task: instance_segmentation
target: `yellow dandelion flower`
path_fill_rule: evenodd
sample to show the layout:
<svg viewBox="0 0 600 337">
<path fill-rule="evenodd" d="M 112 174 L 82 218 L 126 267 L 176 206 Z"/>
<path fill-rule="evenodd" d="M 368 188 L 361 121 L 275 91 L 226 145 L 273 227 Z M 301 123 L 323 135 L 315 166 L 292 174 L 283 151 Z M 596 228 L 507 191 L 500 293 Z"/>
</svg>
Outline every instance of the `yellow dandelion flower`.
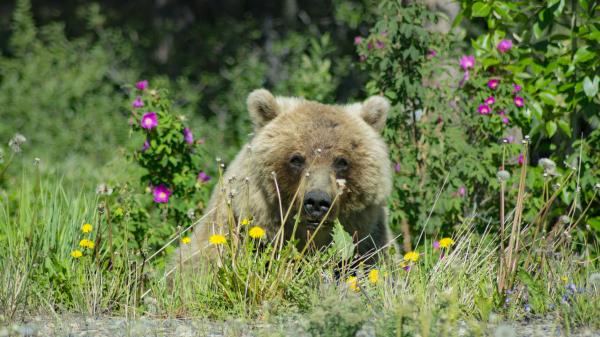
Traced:
<svg viewBox="0 0 600 337">
<path fill-rule="evenodd" d="M 439 241 L 439 246 L 442 248 L 448 248 L 453 245 L 454 245 L 455 242 L 454 241 L 452 238 L 446 237 L 448 238 L 443 238 L 440 240 Z"/>
<path fill-rule="evenodd" d="M 252 222 L 247 218 L 245 218 L 241 220 L 241 225 L 245 225 L 246 226 L 250 224 Z"/>
<path fill-rule="evenodd" d="M 413 251 L 406 253 L 404 256 L 404 260 L 407 261 L 416 262 L 418 261 L 420 257 L 418 252 Z"/>
<path fill-rule="evenodd" d="M 92 231 L 93 230 L 93 226 L 91 224 L 87 223 L 85 224 L 81 227 L 81 231 L 84 233 L 88 233 Z"/>
<path fill-rule="evenodd" d="M 187 244 L 191 243 L 191 238 L 186 236 L 187 237 L 183 237 L 181 240 L 181 241 L 183 244 Z"/>
<path fill-rule="evenodd" d="M 226 237 L 220 234 L 214 234 L 209 237 L 209 242 L 214 245 L 221 245 L 226 243 Z"/>
<path fill-rule="evenodd" d="M 356 276 L 351 276 L 347 279 L 346 283 L 349 288 L 355 292 L 358 292 L 360 289 L 358 284 L 358 280 Z"/>
<path fill-rule="evenodd" d="M 568 279 L 567 276 L 562 276 L 561 278 L 562 282 L 566 284 L 568 283 Z"/>
<path fill-rule="evenodd" d="M 369 281 L 371 284 L 375 284 L 378 282 L 379 278 L 379 270 L 375 269 L 373 269 L 369 272 L 368 277 Z"/>
<path fill-rule="evenodd" d="M 94 242 L 90 240 L 86 239 L 82 239 L 81 241 L 80 239 L 79 245 L 80 247 L 92 249 L 94 248 Z"/>
<path fill-rule="evenodd" d="M 71 256 L 76 259 L 80 258 L 83 254 L 80 250 L 74 250 L 71 252 Z"/>
<path fill-rule="evenodd" d="M 259 239 L 265 236 L 265 230 L 258 226 L 255 226 L 251 228 L 248 233 L 250 236 L 251 237 L 255 239 Z"/>
</svg>

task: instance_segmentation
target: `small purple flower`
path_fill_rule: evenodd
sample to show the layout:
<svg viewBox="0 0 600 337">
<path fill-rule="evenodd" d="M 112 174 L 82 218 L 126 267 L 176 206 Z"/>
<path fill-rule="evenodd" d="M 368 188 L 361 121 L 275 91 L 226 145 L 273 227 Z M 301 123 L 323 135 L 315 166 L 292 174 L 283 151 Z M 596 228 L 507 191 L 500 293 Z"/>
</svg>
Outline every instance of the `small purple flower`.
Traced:
<svg viewBox="0 0 600 337">
<path fill-rule="evenodd" d="M 514 140 L 514 136 L 510 135 L 505 138 L 508 143 L 512 143 Z"/>
<path fill-rule="evenodd" d="M 146 139 L 142 147 L 141 151 L 144 152 L 150 147 L 150 144 L 148 140 Z"/>
<path fill-rule="evenodd" d="M 142 116 L 141 125 L 142 128 L 150 130 L 154 128 L 158 125 L 157 114 L 154 112 L 148 112 Z"/>
<path fill-rule="evenodd" d="M 140 108 L 144 106 L 144 104 L 140 96 L 137 96 L 133 103 L 132 104 L 133 108 Z"/>
<path fill-rule="evenodd" d="M 186 127 L 187 128 L 184 128 L 183 132 L 185 140 L 188 144 L 192 145 L 194 141 L 193 139 L 193 135 L 190 129 Z"/>
<path fill-rule="evenodd" d="M 367 45 L 367 47 L 369 50 L 373 48 L 373 45 L 370 41 Z"/>
<path fill-rule="evenodd" d="M 169 198 L 172 193 L 171 189 L 170 191 L 166 186 L 162 185 L 160 185 L 154 188 L 153 193 L 154 198 L 154 202 L 159 203 L 167 203 L 169 200 Z"/>
<path fill-rule="evenodd" d="M 440 245 L 439 241 L 434 241 L 433 244 L 433 248 L 437 250 L 440 249 Z"/>
<path fill-rule="evenodd" d="M 356 36 L 354 39 L 354 45 L 360 45 L 362 42 L 362 37 L 360 36 Z"/>
<path fill-rule="evenodd" d="M 509 124 L 510 123 L 510 119 L 506 116 L 503 116 L 502 118 L 502 122 L 505 124 Z"/>
<path fill-rule="evenodd" d="M 461 186 L 458 191 L 458 195 L 461 197 L 464 197 L 466 194 L 466 188 L 463 186 Z"/>
<path fill-rule="evenodd" d="M 486 98 L 484 102 L 487 105 L 491 105 L 495 103 L 495 98 L 493 96 L 489 96 L 491 97 Z"/>
<path fill-rule="evenodd" d="M 401 169 L 401 166 L 399 162 L 397 162 L 396 164 L 395 162 L 394 169 L 396 173 L 399 173 Z"/>
<path fill-rule="evenodd" d="M 411 270 L 411 266 L 409 265 L 405 265 L 407 266 L 402 267 L 406 272 L 407 270 L 407 272 Z"/>
<path fill-rule="evenodd" d="M 376 49 L 380 49 L 384 48 L 385 44 L 381 41 L 376 41 L 375 45 Z"/>
<path fill-rule="evenodd" d="M 143 80 L 138 82 L 137 82 L 135 86 L 138 90 L 142 91 L 146 89 L 148 86 L 148 82 L 147 80 Z"/>
<path fill-rule="evenodd" d="M 499 84 L 500 81 L 497 79 L 490 79 L 487 84 L 487 85 L 490 89 L 495 90 Z"/>
<path fill-rule="evenodd" d="M 478 111 L 480 115 L 486 115 L 490 114 L 491 110 L 489 106 L 487 104 L 483 104 L 478 107 Z"/>
<path fill-rule="evenodd" d="M 525 160 L 524 159 L 524 154 L 522 153 L 520 153 L 518 157 L 518 163 L 520 166 L 524 164 Z"/>
<path fill-rule="evenodd" d="M 575 293 L 577 290 L 577 288 L 575 284 L 571 283 L 566 286 L 566 289 L 572 293 Z"/>
<path fill-rule="evenodd" d="M 474 67 L 475 61 L 475 57 L 471 55 L 465 55 L 461 57 L 460 61 L 460 65 L 465 71 L 469 69 Z"/>
<path fill-rule="evenodd" d="M 524 105 L 524 101 L 523 97 L 517 96 L 516 97 L 515 95 L 514 102 L 517 107 L 523 107 Z"/>
<path fill-rule="evenodd" d="M 528 303 L 524 305 L 524 308 L 525 312 L 529 313 L 530 311 L 531 313 L 531 308 L 529 304 Z"/>
<path fill-rule="evenodd" d="M 433 58 L 437 56 L 437 51 L 432 49 L 428 51 L 427 57 L 429 58 Z"/>
<path fill-rule="evenodd" d="M 203 171 L 202 171 L 200 172 L 199 173 L 197 179 L 202 182 L 207 182 L 212 179 L 211 178 L 211 177 Z"/>
<path fill-rule="evenodd" d="M 517 93 L 517 92 L 521 91 L 522 87 L 519 85 L 513 83 L 513 93 Z"/>
<path fill-rule="evenodd" d="M 513 44 L 512 45 L 512 40 L 508 39 L 507 39 L 500 41 L 497 46 L 497 50 L 498 49 L 500 53 L 504 53 L 511 49 Z"/>
</svg>

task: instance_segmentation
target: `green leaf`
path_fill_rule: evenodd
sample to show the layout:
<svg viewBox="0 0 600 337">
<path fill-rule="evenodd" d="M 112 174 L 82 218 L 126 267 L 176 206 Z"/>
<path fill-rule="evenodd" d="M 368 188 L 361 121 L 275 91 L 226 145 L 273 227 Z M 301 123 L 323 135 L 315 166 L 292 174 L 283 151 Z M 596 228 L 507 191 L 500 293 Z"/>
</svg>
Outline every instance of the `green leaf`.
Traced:
<svg viewBox="0 0 600 337">
<path fill-rule="evenodd" d="M 558 125 L 565 134 L 567 134 L 570 138 L 572 134 L 570 126 L 568 122 L 567 121 L 560 119 L 562 120 L 558 120 Z"/>
<path fill-rule="evenodd" d="M 573 58 L 573 62 L 576 63 L 585 62 L 594 58 L 595 57 L 595 53 L 588 50 L 588 46 L 585 46 L 578 49 Z"/>
<path fill-rule="evenodd" d="M 532 109 L 533 110 L 534 116 L 536 119 L 541 121 L 543 117 L 543 110 L 539 102 L 535 101 L 531 101 L 529 104 L 529 105 Z"/>
<path fill-rule="evenodd" d="M 600 232 L 600 217 L 594 217 L 589 219 L 588 219 L 587 223 L 594 229 L 599 232 Z"/>
<path fill-rule="evenodd" d="M 557 125 L 556 122 L 552 121 L 547 121 L 549 122 L 546 122 L 545 126 L 548 137 L 552 137 L 555 133 L 557 129 Z"/>
<path fill-rule="evenodd" d="M 353 255 L 355 246 L 353 242 L 352 238 L 349 233 L 346 232 L 339 221 L 340 220 L 336 220 L 335 223 L 332 234 L 333 239 L 332 246 L 335 252 L 340 256 L 342 260 L 349 260 Z"/>
<path fill-rule="evenodd" d="M 472 7 L 472 17 L 485 17 L 490 14 L 491 7 L 489 3 L 476 2 Z"/>
<path fill-rule="evenodd" d="M 586 76 L 583 81 L 583 88 L 586 95 L 586 96 L 590 97 L 594 97 L 598 92 L 598 88 L 599 80 L 598 76 L 594 76 L 594 80 L 593 81 L 587 76 Z"/>
</svg>

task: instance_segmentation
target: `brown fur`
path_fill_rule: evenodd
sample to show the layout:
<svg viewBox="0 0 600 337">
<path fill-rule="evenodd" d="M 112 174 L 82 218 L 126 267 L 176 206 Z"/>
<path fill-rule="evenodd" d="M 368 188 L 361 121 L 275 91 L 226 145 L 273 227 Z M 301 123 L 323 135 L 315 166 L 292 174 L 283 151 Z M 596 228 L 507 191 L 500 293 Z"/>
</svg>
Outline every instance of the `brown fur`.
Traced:
<svg viewBox="0 0 600 337">
<path fill-rule="evenodd" d="M 227 203 L 230 202 L 236 222 L 244 218 L 253 218 L 253 224 L 265 228 L 268 239 L 272 239 L 280 226 L 281 219 L 279 203 L 281 197 L 284 215 L 298 189 L 299 193 L 284 230 L 287 239 L 291 234 L 295 215 L 300 206 L 304 192 L 316 186 L 334 196 L 341 193 L 332 208 L 329 220 L 337 217 L 348 232 L 361 242 L 359 246 L 359 253 L 365 254 L 389 243 L 392 239 L 387 223 L 387 210 L 386 201 L 391 191 L 391 168 L 387 147 L 379 133 L 385 122 L 390 104 L 382 97 L 371 97 L 361 104 L 342 105 L 328 105 L 299 98 L 276 98 L 268 91 L 259 88 L 248 96 L 248 108 L 255 127 L 255 136 L 238 154 L 224 174 L 223 184 L 216 186 L 207 209 L 215 211 L 197 226 L 190 245 L 183 246 L 180 252 L 185 260 L 194 260 L 198 256 L 215 254 L 209 247 L 208 238 L 215 233 L 228 233 L 228 220 Z M 326 221 L 313 242 L 318 248 L 330 242 L 331 221 Z M 289 166 L 289 158 L 296 153 L 305 156 L 307 165 L 301 172 Z M 331 168 L 335 157 L 347 157 L 349 165 L 345 173 L 339 174 Z M 307 239 L 307 229 L 301 223 L 295 234 L 302 245 Z M 345 188 L 341 192 L 337 179 L 345 179 Z M 279 193 L 274 183 L 275 179 L 279 188 Z"/>
</svg>

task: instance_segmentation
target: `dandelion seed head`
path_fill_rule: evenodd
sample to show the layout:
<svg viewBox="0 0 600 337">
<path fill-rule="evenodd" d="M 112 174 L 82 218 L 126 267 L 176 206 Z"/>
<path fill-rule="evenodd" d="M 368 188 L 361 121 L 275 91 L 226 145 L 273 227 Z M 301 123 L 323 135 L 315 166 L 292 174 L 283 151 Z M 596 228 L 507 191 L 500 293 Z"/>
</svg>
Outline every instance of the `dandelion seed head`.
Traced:
<svg viewBox="0 0 600 337">
<path fill-rule="evenodd" d="M 508 180 L 510 178 L 510 174 L 509 172 L 505 170 L 502 170 L 497 172 L 497 178 L 500 182 L 504 182 Z"/>
</svg>

